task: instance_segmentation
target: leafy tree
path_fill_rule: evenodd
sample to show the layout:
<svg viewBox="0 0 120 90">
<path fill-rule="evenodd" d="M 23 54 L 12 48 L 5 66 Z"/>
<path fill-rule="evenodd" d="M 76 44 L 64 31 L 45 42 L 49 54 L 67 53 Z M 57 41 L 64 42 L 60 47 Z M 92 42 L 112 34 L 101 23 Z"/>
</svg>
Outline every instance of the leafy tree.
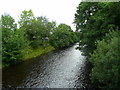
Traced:
<svg viewBox="0 0 120 90">
<path fill-rule="evenodd" d="M 101 3 L 96 2 L 92 3 L 88 2 L 84 2 L 80 3 L 77 9 L 77 11 L 75 15 L 75 18 L 76 30 L 80 32 L 80 44 L 79 42 L 80 46 L 79 49 L 81 49 L 84 53 L 85 55 L 89 56 L 91 52 L 92 54 L 93 52 L 96 48 L 95 41 L 97 40 L 101 40 L 105 35 L 105 34 L 109 32 L 109 29 L 113 28 L 115 29 L 116 27 L 120 28 L 119 24 L 120 20 L 119 21 L 120 14 L 119 16 L 120 8 L 119 4 L 120 4 L 120 3 L 111 3 L 112 2 L 107 3 L 99 2 Z M 113 9 L 116 8 L 116 10 Z"/>
<path fill-rule="evenodd" d="M 80 37 L 79 48 L 79 49 L 83 51 L 84 55 L 88 56 L 88 57 L 91 61 L 93 63 L 93 67 L 91 75 L 91 79 L 95 86 L 96 88 L 97 86 L 101 89 L 108 90 L 119 89 L 120 78 L 119 76 L 120 68 L 119 63 L 118 65 L 120 59 L 119 50 L 119 45 L 120 33 L 119 35 L 120 27 L 120 6 L 120 2 L 116 3 L 110 2 L 96 2 L 92 3 L 88 2 L 84 2 L 80 3 L 77 9 L 75 16 L 76 31 L 79 32 Z M 113 30 L 112 32 L 109 30 Z M 97 44 L 96 42 L 97 40 Z"/>
<path fill-rule="evenodd" d="M 41 32 L 43 40 L 46 40 L 46 38 L 49 38 L 52 32 L 55 30 L 56 26 L 56 22 L 52 21 L 51 23 L 46 17 L 40 16 L 42 17 L 37 17 L 37 20 L 39 23 L 40 24 L 42 33 Z"/>
<path fill-rule="evenodd" d="M 20 30 L 17 30 L 17 27 L 13 18 L 9 15 L 2 15 L 2 60 L 3 64 L 8 66 L 9 65 L 14 64 L 21 61 L 23 56 L 23 53 L 21 51 L 24 47 L 25 49 L 26 44 L 25 46 L 26 42 L 23 34 Z"/>
<path fill-rule="evenodd" d="M 9 66 L 10 65 L 15 64 L 22 61 L 23 58 L 27 52 L 26 52 L 28 48 L 33 50 L 38 47 L 43 46 L 41 47 L 49 45 L 50 42 L 54 47 L 59 48 L 65 47 L 70 45 L 76 42 L 77 41 L 77 37 L 75 32 L 72 31 L 71 27 L 65 24 L 61 24 L 57 27 L 55 22 L 54 21 L 50 22 L 47 18 L 42 16 L 40 17 L 35 18 L 33 14 L 32 10 L 26 11 L 25 9 L 20 16 L 19 25 L 19 30 L 17 27 L 17 23 L 16 25 L 14 18 L 7 14 L 6 15 L 2 15 L 2 21 L 1 19 L 2 25 L 1 23 L 2 29 L 2 40 L 3 38 L 2 47 L 2 61 L 5 66 Z"/>
<path fill-rule="evenodd" d="M 92 61 L 94 66 L 92 70 L 91 77 L 92 80 L 94 84 L 94 86 L 98 87 L 105 90 L 109 90 L 118 89 L 116 90 L 120 89 L 120 78 L 119 74 L 120 70 L 120 64 L 119 66 L 120 60 L 120 52 L 119 54 L 120 48 L 119 49 L 120 43 L 120 41 L 119 43 L 120 37 L 120 32 L 116 31 L 110 31 L 109 34 L 106 34 L 105 38 L 101 40 L 103 41 L 97 41 L 96 44 L 97 44 L 97 48 L 91 56 L 91 61 Z"/>
<path fill-rule="evenodd" d="M 50 36 L 50 32 L 52 32 L 54 30 L 55 24 L 54 22 L 49 22 L 47 18 L 45 17 L 37 17 L 36 19 L 31 21 L 31 24 L 29 24 L 24 27 L 24 26 L 20 28 L 24 30 L 25 29 L 26 36 L 29 41 L 30 41 L 30 45 L 34 48 L 36 48 L 40 46 L 44 46 L 45 44 L 45 42 L 47 42 Z"/>
<path fill-rule="evenodd" d="M 24 29 L 27 25 L 31 25 L 31 23 L 35 21 L 35 18 L 33 13 L 32 10 L 27 11 L 25 10 L 23 11 L 22 12 L 22 13 L 20 17 L 19 24 L 20 27 L 24 27 Z"/>
<path fill-rule="evenodd" d="M 17 23 L 16 25 L 15 21 L 10 15 L 6 14 L 7 15 L 3 15 L 1 16 L 2 24 L 1 23 L 2 30 L 2 36 L 7 37 L 5 38 L 10 38 L 11 36 L 12 35 L 9 35 L 17 29 Z M 3 40 L 4 42 L 4 39 Z"/>
<path fill-rule="evenodd" d="M 50 42 L 51 44 L 52 45 L 56 48 L 61 48 L 66 47 L 72 44 L 76 41 L 76 37 L 77 38 L 75 33 L 72 31 L 71 27 L 65 24 L 60 24 L 56 29 L 51 36 Z"/>
</svg>

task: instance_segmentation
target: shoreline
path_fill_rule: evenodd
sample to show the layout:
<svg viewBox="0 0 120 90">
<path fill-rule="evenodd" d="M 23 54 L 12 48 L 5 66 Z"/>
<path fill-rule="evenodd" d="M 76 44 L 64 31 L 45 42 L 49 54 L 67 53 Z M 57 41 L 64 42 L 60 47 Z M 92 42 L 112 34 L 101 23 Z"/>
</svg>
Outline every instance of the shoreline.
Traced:
<svg viewBox="0 0 120 90">
<path fill-rule="evenodd" d="M 31 59 L 45 54 L 54 50 L 56 49 L 52 46 L 50 45 L 46 45 L 48 46 L 43 46 L 45 47 L 41 46 L 39 48 L 33 49 L 27 49 L 27 51 L 28 53 L 24 55 L 23 60 L 20 60 L 22 61 L 16 64 L 13 65 L 21 64 L 21 62 L 27 61 Z M 3 65 L 3 63 L 0 69 L 2 69 L 7 67 L 14 66 L 12 65 L 8 66 L 10 65 L 6 66 L 8 65 Z M 26 51 L 26 50 L 25 49 L 25 51 Z"/>
</svg>

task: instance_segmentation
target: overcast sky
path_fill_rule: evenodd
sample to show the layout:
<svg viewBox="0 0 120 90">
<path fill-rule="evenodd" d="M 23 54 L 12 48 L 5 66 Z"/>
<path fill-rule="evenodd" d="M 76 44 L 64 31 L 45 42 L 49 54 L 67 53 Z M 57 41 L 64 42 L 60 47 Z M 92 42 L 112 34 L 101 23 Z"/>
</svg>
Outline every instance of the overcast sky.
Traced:
<svg viewBox="0 0 120 90">
<path fill-rule="evenodd" d="M 73 24 L 72 24 L 74 19 L 74 15 L 76 12 L 77 8 L 76 8 L 79 4 L 82 1 L 80 0 L 1 0 L 0 10 L 0 14 L 4 14 L 5 12 L 11 15 L 16 21 L 18 20 L 20 15 L 23 10 L 28 10 L 32 9 L 33 13 L 34 13 L 35 17 L 40 16 L 47 16 L 45 17 L 49 18 L 50 21 L 52 21 L 52 20 L 57 22 L 58 24 L 63 23 L 70 25 L 72 28 L 73 29 L 75 30 L 75 28 Z"/>
</svg>

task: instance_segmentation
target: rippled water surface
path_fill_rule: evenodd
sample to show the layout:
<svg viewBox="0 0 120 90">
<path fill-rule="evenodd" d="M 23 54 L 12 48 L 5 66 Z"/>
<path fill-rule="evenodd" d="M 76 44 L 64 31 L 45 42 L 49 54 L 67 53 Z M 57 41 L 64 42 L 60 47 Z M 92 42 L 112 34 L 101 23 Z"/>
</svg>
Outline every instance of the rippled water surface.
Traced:
<svg viewBox="0 0 120 90">
<path fill-rule="evenodd" d="M 51 52 L 47 54 L 30 60 L 26 61 L 21 64 L 7 68 L 4 68 L 3 71 L 3 87 L 26 87 L 43 88 L 76 88 L 85 87 L 85 86 L 86 64 L 87 61 L 86 61 L 84 56 L 82 56 L 80 51 L 75 49 L 77 46 L 78 45 L 74 45 L 74 46 L 67 48 L 63 50 L 59 50 Z"/>
</svg>

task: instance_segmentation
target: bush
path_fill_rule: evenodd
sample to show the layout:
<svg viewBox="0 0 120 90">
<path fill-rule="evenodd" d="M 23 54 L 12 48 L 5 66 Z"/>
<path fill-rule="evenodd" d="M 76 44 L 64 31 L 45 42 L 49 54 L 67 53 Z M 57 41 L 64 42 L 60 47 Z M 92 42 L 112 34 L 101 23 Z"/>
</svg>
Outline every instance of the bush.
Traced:
<svg viewBox="0 0 120 90">
<path fill-rule="evenodd" d="M 119 49 L 120 44 L 119 39 L 120 41 L 120 33 L 117 31 L 111 31 L 107 34 L 106 34 L 105 38 L 101 41 L 97 41 L 97 48 L 91 56 L 91 61 L 92 61 L 94 66 L 92 70 L 91 77 L 91 79 L 95 86 L 97 86 L 99 88 L 107 90 L 111 90 L 116 89 L 116 90 L 120 89 L 120 74 L 119 76 L 120 68 L 120 47 Z"/>
<path fill-rule="evenodd" d="M 2 59 L 3 65 L 7 66 L 18 63 L 19 62 L 23 59 L 24 53 L 22 51 L 28 44 L 27 40 L 25 39 L 22 31 L 21 30 L 17 30 L 11 33 L 10 34 L 11 37 L 8 38 L 3 36 L 2 40 L 3 38 L 2 47 Z"/>
</svg>

